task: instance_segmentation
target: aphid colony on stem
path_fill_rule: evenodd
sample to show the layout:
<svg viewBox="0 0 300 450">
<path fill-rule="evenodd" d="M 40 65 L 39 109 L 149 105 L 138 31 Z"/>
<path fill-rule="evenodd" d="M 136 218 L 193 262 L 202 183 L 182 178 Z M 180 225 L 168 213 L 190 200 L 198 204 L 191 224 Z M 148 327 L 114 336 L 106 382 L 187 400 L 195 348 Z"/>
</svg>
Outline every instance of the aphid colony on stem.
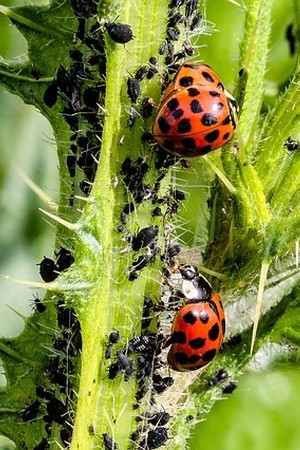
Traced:
<svg viewBox="0 0 300 450">
<path fill-rule="evenodd" d="M 151 133 L 146 131 L 142 138 L 143 143 L 155 139 L 159 147 L 155 157 L 155 167 L 159 173 L 153 186 L 144 181 L 150 167 L 150 159 L 140 157 L 135 160 L 128 156 L 122 163 L 121 176 L 132 198 L 122 209 L 118 231 L 126 234 L 126 240 L 135 256 L 128 270 L 128 279 L 133 282 L 138 278 L 140 271 L 160 257 L 164 264 L 177 256 L 180 250 L 180 246 L 168 244 L 163 255 L 157 244 L 158 231 L 157 218 L 175 215 L 185 197 L 184 191 L 171 187 L 167 194 L 159 195 L 160 183 L 165 176 L 168 168 L 180 160 L 182 167 L 189 168 L 191 164 L 181 156 L 198 156 L 220 147 L 231 139 L 236 125 L 236 102 L 224 88 L 220 79 L 210 67 L 204 64 L 187 62 L 180 65 L 181 60 L 193 55 L 194 48 L 186 41 L 179 52 L 174 52 L 174 45 L 180 36 L 180 23 L 192 31 L 201 24 L 202 16 L 198 11 L 199 1 L 172 0 L 169 5 L 170 9 L 167 22 L 166 39 L 159 51 L 160 56 L 165 55 L 166 71 L 164 75 L 166 83 L 175 72 L 174 80 L 166 87 Z M 145 295 L 142 323 L 142 334 L 129 339 L 125 346 L 120 347 L 120 333 L 115 330 L 110 333 L 105 351 L 105 360 L 110 360 L 107 369 L 107 379 L 112 380 L 121 375 L 126 383 L 135 376 L 138 384 L 135 409 L 140 406 L 140 401 L 149 391 L 153 405 L 155 396 L 161 394 L 173 385 L 174 379 L 161 373 L 159 369 L 167 363 L 174 370 L 180 372 L 200 369 L 212 360 L 222 345 L 225 331 L 225 322 L 221 299 L 195 267 L 180 264 L 179 268 L 182 278 L 182 291 L 177 299 L 176 311 L 169 337 L 147 332 L 153 316 L 162 306 Z M 104 114 L 106 58 L 105 53 L 105 41 L 112 39 L 111 45 L 128 43 L 135 37 L 130 26 L 122 23 L 96 19 L 97 5 L 93 0 L 82 3 L 76 0 L 71 3 L 78 21 L 78 30 L 75 37 L 86 47 L 87 54 L 75 49 L 70 51 L 71 65 L 69 69 L 59 66 L 55 77 L 44 94 L 45 105 L 52 109 L 60 97 L 65 103 L 62 115 L 72 131 L 66 163 L 70 178 L 75 178 L 77 168 L 81 169 L 84 177 L 78 187 L 88 196 L 94 180 L 100 154 Z M 67 307 L 63 300 L 56 303 L 57 321 L 60 332 L 52 341 L 56 356 L 48 358 L 44 374 L 66 398 L 61 402 L 52 390 L 38 388 L 36 392 L 38 399 L 25 409 L 22 416 L 25 422 L 37 419 L 41 404 L 47 414 L 44 418 L 48 435 L 53 421 L 64 427 L 59 431 L 63 445 L 69 445 L 72 435 L 72 427 L 68 416 L 70 392 L 67 388 L 73 368 L 72 358 L 80 354 L 82 345 L 80 325 L 73 308 Z M 138 118 L 149 119 L 154 111 L 154 103 L 150 97 L 142 98 L 141 81 L 152 79 L 159 71 L 158 56 L 152 56 L 126 80 L 128 94 L 131 104 L 127 127 L 132 128 Z M 164 427 L 171 417 L 166 411 L 153 411 L 141 415 L 148 424 L 137 433 L 138 448 L 150 450 L 161 447 L 168 440 L 168 430 Z M 72 264 L 74 259 L 70 251 L 62 248 L 56 256 L 56 262 L 47 257 L 40 263 L 40 273 L 45 282 L 55 281 L 58 275 Z M 153 207 L 151 215 L 155 223 L 131 233 L 127 232 L 128 215 L 137 209 L 140 203 L 151 200 Z M 118 449 L 118 445 L 108 433 L 103 433 L 102 438 L 105 449 Z M 170 347 L 166 362 L 160 358 L 163 347 Z M 92 25 L 88 25 L 85 19 L 92 19 Z M 222 390 L 229 393 L 230 385 Z M 182 15 L 181 7 L 185 8 Z"/>
</svg>

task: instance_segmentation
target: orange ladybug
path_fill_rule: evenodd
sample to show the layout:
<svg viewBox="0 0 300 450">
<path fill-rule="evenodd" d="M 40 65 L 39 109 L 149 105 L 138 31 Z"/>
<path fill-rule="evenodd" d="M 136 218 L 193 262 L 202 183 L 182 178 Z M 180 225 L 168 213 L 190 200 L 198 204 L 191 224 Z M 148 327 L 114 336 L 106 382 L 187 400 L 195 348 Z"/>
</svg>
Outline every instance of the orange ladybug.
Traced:
<svg viewBox="0 0 300 450">
<path fill-rule="evenodd" d="M 168 363 L 173 370 L 180 371 L 184 371 L 197 370 L 206 365 L 216 356 L 223 342 L 225 331 L 225 322 L 224 313 L 220 297 L 217 293 L 213 292 L 210 299 L 198 300 L 194 303 L 188 303 L 182 306 L 175 316 L 169 341 L 171 344 L 167 359 Z"/>
<path fill-rule="evenodd" d="M 178 70 L 173 80 L 166 89 L 162 98 L 152 131 L 153 135 L 159 146 L 174 155 L 187 157 L 203 155 L 219 148 L 232 139 L 236 126 L 237 104 L 235 100 L 225 89 L 219 77 L 210 66 L 195 62 L 185 62 Z"/>
</svg>

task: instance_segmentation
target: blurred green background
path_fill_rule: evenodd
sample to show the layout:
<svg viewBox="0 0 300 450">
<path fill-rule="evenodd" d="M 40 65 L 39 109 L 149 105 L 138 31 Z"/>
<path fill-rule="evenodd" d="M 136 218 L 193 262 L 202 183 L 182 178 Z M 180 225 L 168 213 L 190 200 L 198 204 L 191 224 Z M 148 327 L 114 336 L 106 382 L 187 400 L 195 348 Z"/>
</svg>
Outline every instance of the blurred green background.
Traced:
<svg viewBox="0 0 300 450">
<path fill-rule="evenodd" d="M 51 129 L 46 120 L 32 107 L 24 104 L 19 98 L 8 93 L 4 88 L 0 86 L 0 273 L 23 279 L 39 280 L 37 263 L 46 255 L 52 256 L 54 241 L 53 229 L 38 210 L 43 204 L 29 189 L 17 171 L 17 165 L 55 201 L 58 197 L 57 160 Z M 198 425 L 190 445 L 191 450 L 300 450 L 300 436 L 299 421 L 300 373 L 297 365 L 273 364 L 264 371 L 258 372 L 249 371 L 242 377 L 237 390 L 216 404 L 207 421 Z M 214 67 L 220 75 L 229 91 L 232 90 L 239 68 L 239 44 L 243 28 L 244 8 L 238 7 L 228 0 L 208 0 L 206 15 L 209 34 L 196 39 L 200 58 Z M 292 2 L 288 0 L 274 0 L 273 28 L 266 84 L 266 106 L 273 103 L 278 93 L 288 81 L 295 64 L 295 58 L 291 57 L 285 36 L 286 28 L 293 18 Z M 32 309 L 33 295 L 38 291 L 0 278 L 0 335 L 5 336 L 14 336 L 23 328 L 23 320 L 14 310 L 26 317 Z M 5 17 L 0 16 L 0 56 L 5 59 L 22 59 L 26 57 L 26 42 Z M 7 2 L 1 1 L 2 5 L 15 6 L 22 3 L 17 1 Z M 6 379 L 2 376 L 0 381 L 3 385 Z M 0 444 L 0 449 L 5 450 L 5 445 Z"/>
</svg>

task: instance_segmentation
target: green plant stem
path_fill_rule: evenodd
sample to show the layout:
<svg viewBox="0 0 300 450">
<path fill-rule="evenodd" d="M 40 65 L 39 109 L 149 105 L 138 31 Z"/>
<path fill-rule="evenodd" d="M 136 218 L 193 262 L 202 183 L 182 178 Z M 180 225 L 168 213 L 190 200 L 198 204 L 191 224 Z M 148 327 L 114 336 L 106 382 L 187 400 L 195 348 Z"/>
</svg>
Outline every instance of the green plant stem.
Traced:
<svg viewBox="0 0 300 450">
<path fill-rule="evenodd" d="M 115 231 L 120 209 L 120 202 L 124 202 L 124 190 L 122 186 L 114 188 L 112 181 L 119 173 L 121 160 L 128 154 L 133 157 L 140 155 L 140 131 L 124 135 L 124 144 L 120 145 L 124 122 L 124 110 L 123 99 L 127 101 L 124 88 L 126 76 L 145 60 L 145 53 L 151 56 L 153 49 L 158 44 L 153 39 L 163 22 L 165 15 L 162 11 L 163 6 L 158 0 L 150 4 L 144 0 L 137 3 L 127 2 L 124 11 L 119 11 L 120 20 L 131 25 L 139 37 L 125 47 L 111 43 L 107 35 L 107 58 L 105 122 L 102 138 L 102 147 L 97 174 L 93 187 L 90 200 L 83 213 L 82 222 L 93 223 L 93 237 L 98 243 L 99 251 L 95 257 L 95 286 L 81 315 L 83 342 L 81 373 L 78 395 L 77 411 L 71 446 L 71 450 L 75 449 L 90 450 L 95 444 L 95 438 L 102 441 L 101 434 L 107 433 L 114 437 L 121 449 L 127 447 L 129 431 L 132 427 L 132 406 L 135 400 L 136 385 L 134 380 L 124 383 L 122 376 L 114 380 L 107 380 L 107 365 L 104 358 L 105 342 L 111 329 L 118 329 L 125 340 L 139 331 L 144 293 L 157 291 L 159 287 L 158 273 L 155 268 L 147 270 L 147 275 L 142 275 L 133 283 L 127 280 L 128 256 L 123 257 L 120 253 L 123 243 Z M 150 223 L 147 208 L 137 212 L 132 216 L 138 228 Z M 95 430 L 98 437 L 88 431 L 91 424 Z M 128 60 L 127 51 L 132 56 Z"/>
</svg>

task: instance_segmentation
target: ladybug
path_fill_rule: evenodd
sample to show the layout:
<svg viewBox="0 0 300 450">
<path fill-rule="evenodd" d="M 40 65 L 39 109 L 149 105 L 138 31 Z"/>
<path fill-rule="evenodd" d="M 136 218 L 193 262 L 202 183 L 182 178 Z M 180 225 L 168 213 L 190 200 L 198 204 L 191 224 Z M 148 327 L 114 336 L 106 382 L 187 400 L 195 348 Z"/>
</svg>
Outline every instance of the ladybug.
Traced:
<svg viewBox="0 0 300 450">
<path fill-rule="evenodd" d="M 186 303 L 181 307 L 174 318 L 171 335 L 165 346 L 171 345 L 167 358 L 168 363 L 173 370 L 181 371 L 197 370 L 209 363 L 215 356 L 222 345 L 225 332 L 225 322 L 224 313 L 220 297 L 217 293 L 212 292 L 209 298 L 199 299 L 185 299 Z"/>
<path fill-rule="evenodd" d="M 211 67 L 205 64 L 194 62 L 185 62 L 180 67 L 173 80 L 166 89 L 162 98 L 152 132 L 159 146 L 175 156 L 199 156 L 221 147 L 232 138 L 236 125 L 237 104 L 235 100 L 225 89 L 220 79 Z"/>
</svg>

